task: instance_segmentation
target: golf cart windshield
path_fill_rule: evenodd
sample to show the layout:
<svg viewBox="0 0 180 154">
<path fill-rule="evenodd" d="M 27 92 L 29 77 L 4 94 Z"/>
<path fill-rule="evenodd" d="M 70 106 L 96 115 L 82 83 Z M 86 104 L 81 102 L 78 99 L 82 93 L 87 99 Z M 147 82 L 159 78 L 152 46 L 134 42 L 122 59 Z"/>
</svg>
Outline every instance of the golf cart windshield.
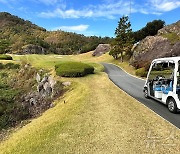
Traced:
<svg viewBox="0 0 180 154">
<path fill-rule="evenodd" d="M 149 80 L 153 80 L 168 79 L 173 80 L 174 75 L 174 71 L 175 65 L 174 61 L 158 61 L 154 63 L 152 67 L 152 69 L 149 76 Z"/>
</svg>

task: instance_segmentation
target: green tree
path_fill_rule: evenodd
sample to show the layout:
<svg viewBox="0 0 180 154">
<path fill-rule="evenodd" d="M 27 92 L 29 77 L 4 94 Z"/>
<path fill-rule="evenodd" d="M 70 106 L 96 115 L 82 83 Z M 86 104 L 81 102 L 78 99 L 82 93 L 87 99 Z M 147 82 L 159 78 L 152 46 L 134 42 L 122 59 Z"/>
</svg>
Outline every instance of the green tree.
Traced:
<svg viewBox="0 0 180 154">
<path fill-rule="evenodd" d="M 134 40 L 132 36 L 132 33 L 131 24 L 129 20 L 129 17 L 127 16 L 123 16 L 118 23 L 118 26 L 115 31 L 116 38 L 114 40 L 112 44 L 112 49 L 109 54 L 113 56 L 116 59 L 120 58 L 118 57 L 120 56 L 122 63 L 123 61 L 123 55 L 125 54 L 129 54 L 133 44 Z"/>
<path fill-rule="evenodd" d="M 9 50 L 9 48 L 10 44 L 8 40 L 0 40 L 0 54 L 3 54 L 8 52 Z"/>
<path fill-rule="evenodd" d="M 153 20 L 152 22 L 148 22 L 146 25 L 146 26 L 139 30 L 133 33 L 135 41 L 136 42 L 137 42 L 143 39 L 147 36 L 153 36 L 157 34 L 158 30 L 164 27 L 165 23 L 164 21 L 160 20 Z"/>
</svg>

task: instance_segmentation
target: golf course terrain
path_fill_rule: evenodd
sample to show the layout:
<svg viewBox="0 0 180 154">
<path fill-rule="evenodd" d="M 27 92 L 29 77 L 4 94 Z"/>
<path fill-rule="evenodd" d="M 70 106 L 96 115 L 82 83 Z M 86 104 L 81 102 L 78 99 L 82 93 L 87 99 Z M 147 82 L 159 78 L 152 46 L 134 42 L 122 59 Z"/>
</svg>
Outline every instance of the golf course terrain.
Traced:
<svg viewBox="0 0 180 154">
<path fill-rule="evenodd" d="M 110 81 L 107 75 L 104 71 L 104 68 L 101 62 L 107 62 L 116 64 L 131 74 L 135 74 L 135 70 L 125 62 L 124 63 L 120 63 L 107 54 L 105 54 L 99 57 L 92 57 L 92 51 L 84 54 L 64 56 L 60 55 L 10 55 L 14 58 L 12 62 L 19 63 L 22 61 L 29 63 L 34 67 L 40 69 L 46 69 L 53 75 L 56 80 L 60 80 L 62 82 L 72 82 L 65 94 L 53 102 L 55 106 L 49 109 L 36 119 L 32 119 L 30 123 L 13 131 L 5 140 L 0 142 L 0 153 L 5 154 L 40 154 L 75 153 L 103 154 L 116 153 L 122 153 L 126 154 L 131 153 L 169 153 L 176 154 L 180 153 L 180 131 L 174 126 L 143 105 L 120 89 Z M 95 74 L 91 74 L 84 77 L 74 78 L 58 77 L 55 72 L 55 65 L 59 64 L 67 61 L 73 61 L 83 62 L 95 67 Z"/>
</svg>

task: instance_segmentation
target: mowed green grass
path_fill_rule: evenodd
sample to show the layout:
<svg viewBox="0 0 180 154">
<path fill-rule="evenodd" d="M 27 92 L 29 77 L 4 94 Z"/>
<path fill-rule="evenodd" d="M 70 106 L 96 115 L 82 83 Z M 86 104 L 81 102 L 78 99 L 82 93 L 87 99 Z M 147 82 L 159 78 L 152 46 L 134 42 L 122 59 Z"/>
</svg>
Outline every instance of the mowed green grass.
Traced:
<svg viewBox="0 0 180 154">
<path fill-rule="evenodd" d="M 50 69 L 54 67 L 57 64 L 63 61 L 71 60 L 71 58 L 67 56 L 50 55 L 41 55 L 34 54 L 30 55 L 12 55 L 12 56 L 15 62 L 16 61 L 23 61 L 31 64 L 35 67 L 40 68 Z"/>
<path fill-rule="evenodd" d="M 46 154 L 53 153 L 51 154 L 62 153 L 98 153 L 149 153 L 170 153 L 174 154 L 180 152 L 180 141 L 179 143 L 180 135 L 180 131 L 163 119 L 134 99 L 121 90 L 112 83 L 104 72 L 102 72 L 103 68 L 101 64 L 94 64 L 96 70 L 96 74 L 87 76 L 82 78 L 64 78 L 56 77 L 56 79 L 63 81 L 71 81 L 72 84 L 69 90 L 65 95 L 54 102 L 55 106 L 47 111 L 41 116 L 22 128 L 20 128 L 7 139 L 0 144 L 0 153 L 25 154 Z M 90 54 L 76 56 L 64 57 L 64 61 L 67 58 L 76 61 L 83 61 L 88 63 L 104 61 L 109 61 L 112 59 L 106 55 L 95 58 L 90 57 Z M 39 57 L 39 61 L 35 62 L 35 56 L 34 58 L 34 62 L 31 63 L 35 66 L 42 66 L 43 60 Z M 46 68 L 52 69 L 54 65 L 50 64 Z M 32 59 L 34 55 L 26 58 Z M 152 142 L 152 138 L 154 141 L 154 148 Z M 45 60 L 47 57 L 41 57 Z M 55 64 L 59 62 L 55 60 Z"/>
<path fill-rule="evenodd" d="M 88 52 L 90 53 L 86 53 L 79 55 L 39 55 L 35 54 L 27 55 L 11 55 L 15 61 L 20 62 L 18 61 L 23 61 L 27 62 L 31 64 L 35 67 L 40 68 L 52 69 L 56 64 L 66 61 L 74 61 L 90 63 L 107 62 L 111 62 L 113 63 L 114 61 L 112 57 L 107 54 L 109 53 L 102 55 L 104 56 L 96 57 L 92 57 L 92 52 Z"/>
</svg>

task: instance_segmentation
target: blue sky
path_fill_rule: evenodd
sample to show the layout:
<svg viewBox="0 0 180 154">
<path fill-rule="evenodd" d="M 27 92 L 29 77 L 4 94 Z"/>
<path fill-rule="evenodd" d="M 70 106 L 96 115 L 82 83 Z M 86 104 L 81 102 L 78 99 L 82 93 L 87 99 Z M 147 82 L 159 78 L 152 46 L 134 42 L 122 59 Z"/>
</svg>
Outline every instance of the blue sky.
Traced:
<svg viewBox="0 0 180 154">
<path fill-rule="evenodd" d="M 0 12 L 8 12 L 12 14 L 20 17 L 24 19 L 29 20 L 34 23 L 49 30 L 55 30 L 60 29 L 66 31 L 70 31 L 82 34 L 89 36 L 91 35 L 104 36 L 108 36 L 113 37 L 115 29 L 119 20 L 122 15 L 129 15 L 132 26 L 133 31 L 138 30 L 145 26 L 147 22 L 154 21 L 152 20 L 158 19 L 165 20 L 166 24 L 170 24 L 180 20 L 180 0 L 0 0 Z"/>
</svg>

